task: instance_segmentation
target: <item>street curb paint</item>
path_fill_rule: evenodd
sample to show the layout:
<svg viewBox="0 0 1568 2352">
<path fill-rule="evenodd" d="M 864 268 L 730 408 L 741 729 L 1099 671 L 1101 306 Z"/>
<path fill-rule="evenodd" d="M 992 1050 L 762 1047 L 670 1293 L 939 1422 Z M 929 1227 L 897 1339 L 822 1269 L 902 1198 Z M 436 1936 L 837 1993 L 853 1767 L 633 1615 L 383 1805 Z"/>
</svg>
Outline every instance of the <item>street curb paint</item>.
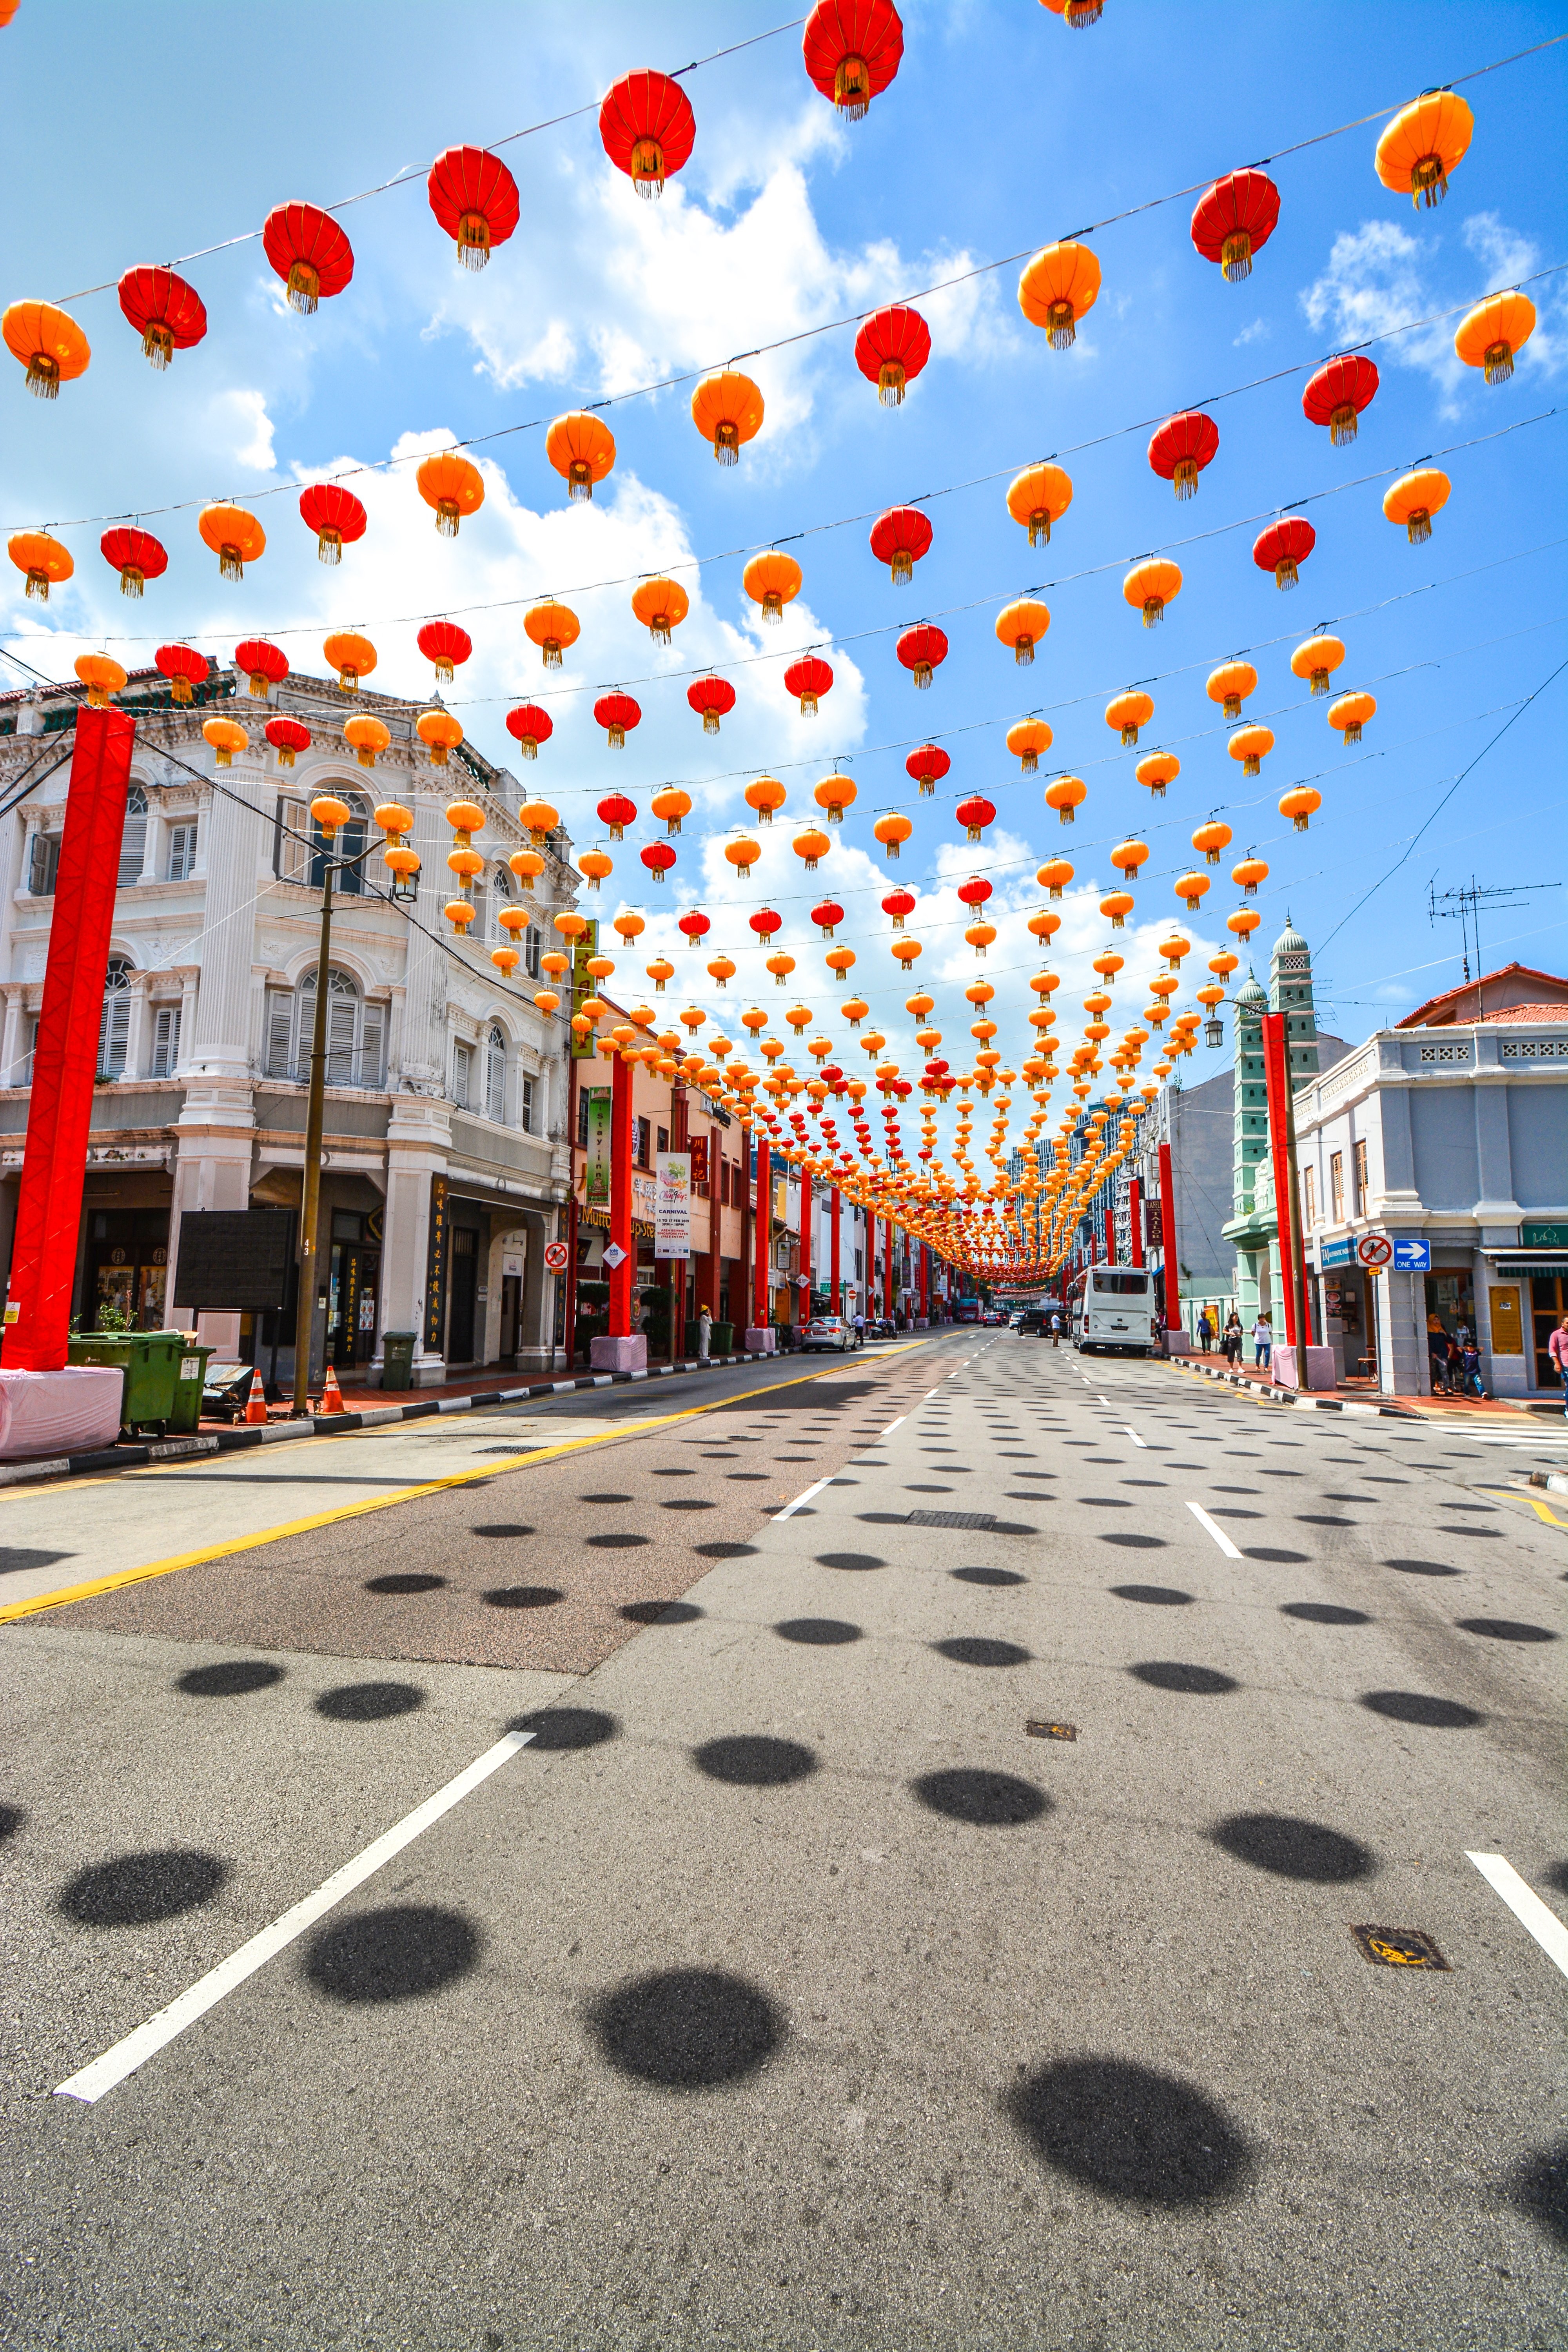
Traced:
<svg viewBox="0 0 1568 2352">
<path fill-rule="evenodd" d="M 1293 1390 L 1264 1390 L 1241 1375 L 1218 1372 L 1209 1367 L 1187 1364 L 1177 1360 L 1166 1360 L 1166 1368 L 1219 1381 L 1271 1403 L 1290 1405 L 1297 1409 L 1326 1411 L 1359 1415 L 1393 1417 L 1419 1422 L 1426 1417 L 1396 1405 L 1363 1403 L 1358 1401 L 1299 1395 Z"/>
</svg>

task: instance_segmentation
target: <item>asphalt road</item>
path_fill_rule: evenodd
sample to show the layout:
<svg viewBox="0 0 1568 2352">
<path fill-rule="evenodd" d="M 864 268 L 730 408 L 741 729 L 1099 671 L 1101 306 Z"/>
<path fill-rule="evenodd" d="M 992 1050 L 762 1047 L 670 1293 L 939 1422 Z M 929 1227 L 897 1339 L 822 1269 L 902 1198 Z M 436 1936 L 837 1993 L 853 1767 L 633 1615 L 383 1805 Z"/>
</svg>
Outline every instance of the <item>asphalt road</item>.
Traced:
<svg viewBox="0 0 1568 2352">
<path fill-rule="evenodd" d="M 1559 1793 L 1563 1514 L 1512 1486 L 1525 1458 L 1460 1448 L 1441 1425 L 1289 1412 L 1146 1364 L 1079 1359 L 1007 1334 L 956 1332 L 906 1349 L 710 1377 L 694 1389 L 288 1448 L 289 1487 L 257 1496 L 219 1464 L 50 1491 L 5 1525 L 75 1583 L 83 1556 L 147 1567 L 223 1543 L 247 1546 L 0 1627 L 6 1753 L 4 2341 L 18 2347 L 1557 2347 L 1568 2331 L 1561 1968 L 1467 1855 L 1500 1855 L 1562 1921 L 1568 1872 Z M 1441 1969 L 1369 1958 L 1372 1953 L 1435 1951 Z M 165 2039 L 121 2045 L 173 2003 Z"/>
</svg>

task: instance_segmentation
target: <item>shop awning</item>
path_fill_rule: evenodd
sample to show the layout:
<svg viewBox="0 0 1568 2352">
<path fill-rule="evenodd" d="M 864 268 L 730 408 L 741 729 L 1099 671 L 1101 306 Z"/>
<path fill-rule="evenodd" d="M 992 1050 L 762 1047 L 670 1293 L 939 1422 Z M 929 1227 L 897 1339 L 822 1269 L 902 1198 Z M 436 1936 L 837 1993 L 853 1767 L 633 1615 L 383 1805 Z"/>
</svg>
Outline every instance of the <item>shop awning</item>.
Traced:
<svg viewBox="0 0 1568 2352">
<path fill-rule="evenodd" d="M 1521 1278 L 1536 1276 L 1545 1278 L 1568 1277 L 1568 1250 L 1485 1250 L 1483 1254 L 1495 1273 Z"/>
</svg>

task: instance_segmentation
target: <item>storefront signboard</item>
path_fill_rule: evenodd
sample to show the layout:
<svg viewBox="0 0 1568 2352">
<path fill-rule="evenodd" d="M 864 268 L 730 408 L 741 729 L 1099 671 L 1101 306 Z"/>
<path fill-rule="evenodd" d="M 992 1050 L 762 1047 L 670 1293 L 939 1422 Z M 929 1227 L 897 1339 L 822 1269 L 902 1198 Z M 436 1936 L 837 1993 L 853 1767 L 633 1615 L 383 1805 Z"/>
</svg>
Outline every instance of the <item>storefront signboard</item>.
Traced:
<svg viewBox="0 0 1568 2352">
<path fill-rule="evenodd" d="M 1325 1269 L 1335 1266 L 1352 1265 L 1355 1261 L 1355 1244 L 1353 1236 L 1346 1236 L 1339 1239 L 1321 1241 L 1318 1244 L 1318 1256 L 1320 1267 Z"/>
<path fill-rule="evenodd" d="M 687 1151 L 668 1151 L 656 1154 L 655 1260 L 685 1258 L 690 1255 L 690 1154 Z"/>
</svg>

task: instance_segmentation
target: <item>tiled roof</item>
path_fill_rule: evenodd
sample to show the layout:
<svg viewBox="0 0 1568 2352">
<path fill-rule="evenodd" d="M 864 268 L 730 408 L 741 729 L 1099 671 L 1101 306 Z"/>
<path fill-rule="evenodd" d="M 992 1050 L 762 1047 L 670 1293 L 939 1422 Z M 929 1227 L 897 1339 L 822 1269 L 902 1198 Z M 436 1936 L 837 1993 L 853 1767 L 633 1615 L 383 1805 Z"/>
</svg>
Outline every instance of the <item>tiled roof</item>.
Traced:
<svg viewBox="0 0 1568 2352">
<path fill-rule="evenodd" d="M 1486 1013 L 1476 1025 L 1492 1025 L 1520 1024 L 1563 1024 L 1568 1021 L 1568 1003 L 1559 1002 L 1554 1003 L 1522 1003 Z"/>
</svg>

